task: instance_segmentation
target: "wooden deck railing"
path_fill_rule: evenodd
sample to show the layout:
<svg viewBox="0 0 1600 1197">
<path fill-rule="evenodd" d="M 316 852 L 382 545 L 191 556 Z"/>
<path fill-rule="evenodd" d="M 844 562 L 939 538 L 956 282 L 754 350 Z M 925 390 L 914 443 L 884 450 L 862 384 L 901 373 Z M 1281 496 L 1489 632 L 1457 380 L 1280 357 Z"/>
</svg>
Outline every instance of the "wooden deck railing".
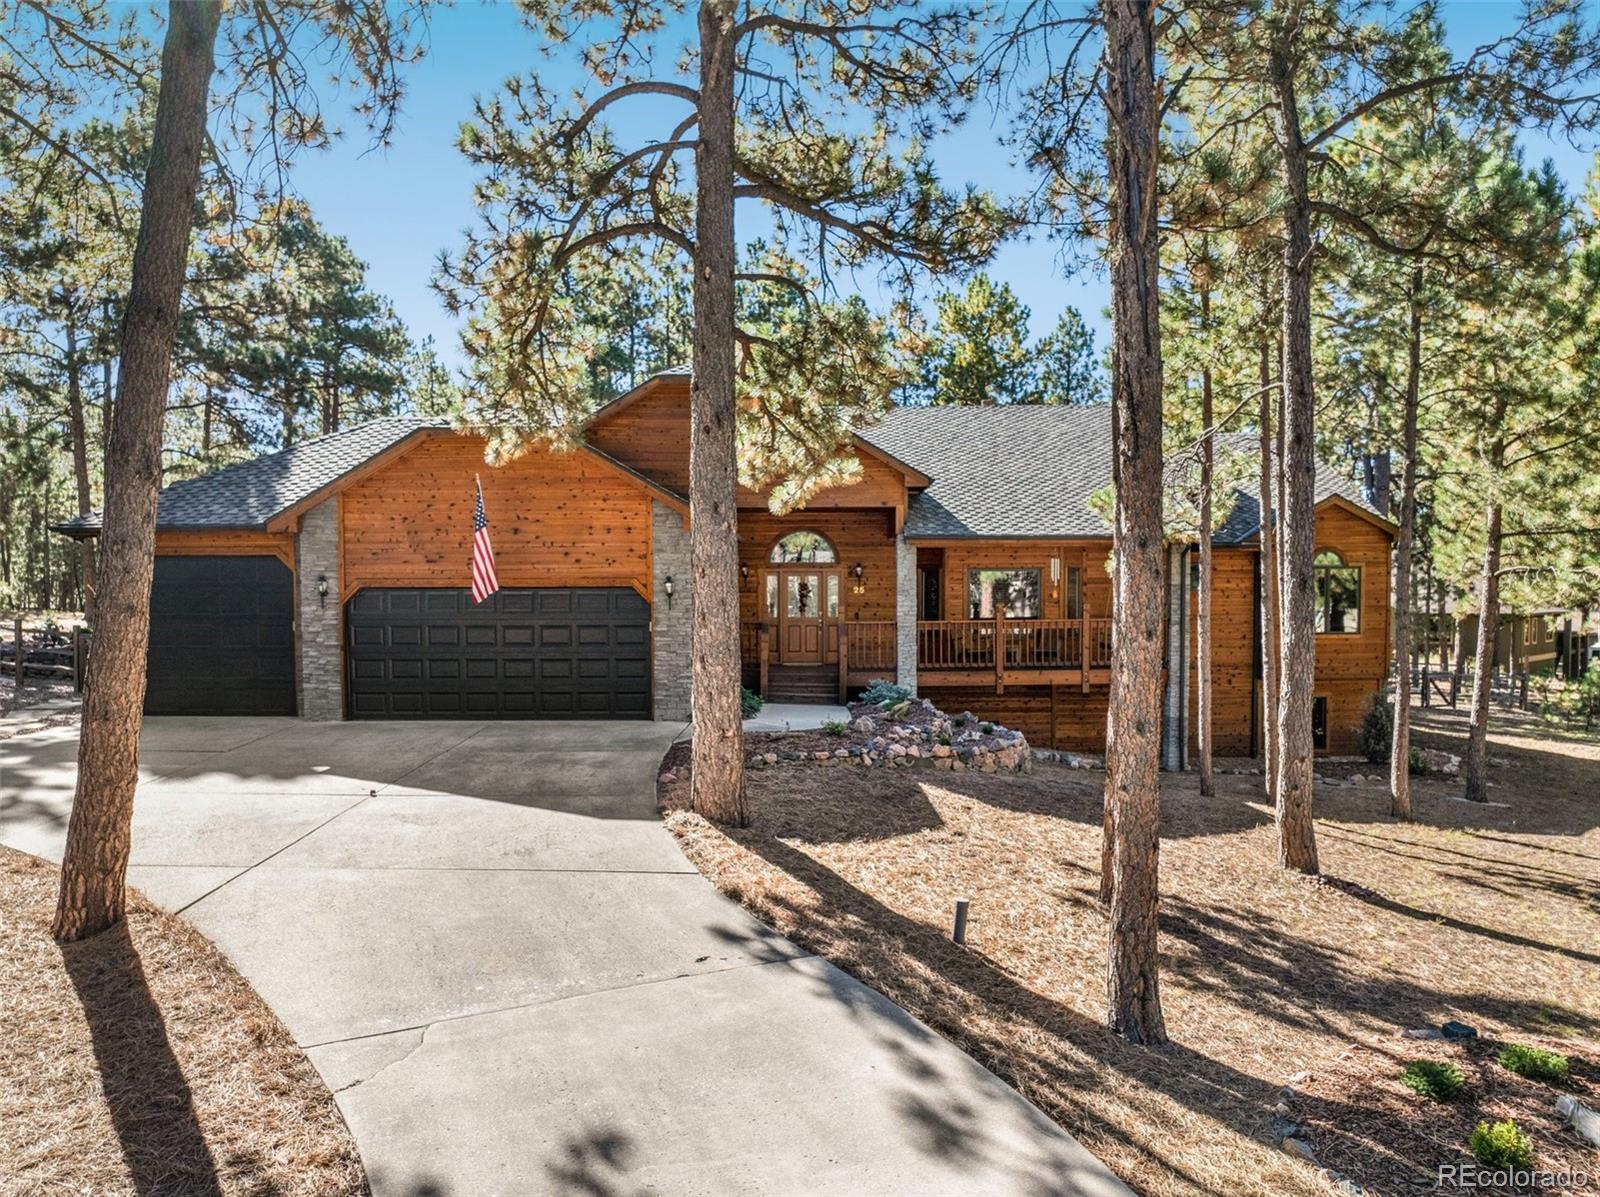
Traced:
<svg viewBox="0 0 1600 1197">
<path fill-rule="evenodd" d="M 1089 686 L 1091 672 L 1109 669 L 1112 656 L 1112 620 L 1108 618 L 1033 620 L 1000 619 L 919 621 L 916 630 L 917 666 L 923 672 L 989 674 L 1003 687 L 1008 675 L 1018 684 L 1029 684 L 1029 674 L 1056 676 L 1034 678 L 1034 684 L 1059 682 L 1065 672 L 1070 682 Z M 841 701 L 851 686 L 863 684 L 867 677 L 894 677 L 899 651 L 895 621 L 851 621 L 837 624 L 838 673 Z M 739 626 L 742 664 L 757 668 L 761 693 L 765 693 L 773 649 L 772 626 L 767 622 L 745 621 Z"/>
<path fill-rule="evenodd" d="M 917 635 L 919 672 L 991 672 L 1002 685 L 1007 675 L 1043 671 L 1073 671 L 1086 681 L 1090 671 L 1108 668 L 1111 660 L 1111 622 L 1110 618 L 1006 620 L 1003 616 L 986 620 L 919 621 Z"/>
</svg>

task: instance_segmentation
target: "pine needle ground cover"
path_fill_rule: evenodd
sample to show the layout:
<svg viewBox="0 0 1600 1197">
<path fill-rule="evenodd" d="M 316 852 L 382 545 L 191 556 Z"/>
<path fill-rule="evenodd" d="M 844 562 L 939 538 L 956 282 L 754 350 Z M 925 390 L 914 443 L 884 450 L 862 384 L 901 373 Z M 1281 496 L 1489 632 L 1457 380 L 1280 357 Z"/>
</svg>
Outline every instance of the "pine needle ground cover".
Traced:
<svg viewBox="0 0 1600 1197">
<path fill-rule="evenodd" d="M 1341 1169 L 1385 1192 L 1431 1189 L 1438 1164 L 1470 1162 L 1465 1131 L 1440 1119 L 1478 1120 L 1527 1081 L 1496 1066 L 1491 1105 L 1430 1102 L 1400 1084 L 1399 1069 L 1439 1044 L 1402 1038 L 1399 1032 L 1460 1018 L 1494 1044 L 1533 1043 L 1570 1056 L 1575 1078 L 1600 1056 L 1600 744 L 1548 738 L 1535 725 L 1492 735 L 1492 807 L 1452 801 L 1460 783 L 1431 777 L 1415 780 L 1416 824 L 1390 819 L 1385 784 L 1318 785 L 1315 814 L 1325 882 L 1298 880 L 1276 867 L 1272 815 L 1253 776 L 1219 775 L 1216 799 L 1200 800 L 1194 775 L 1163 777 L 1162 994 L 1171 1047 L 1133 1048 L 1104 1032 L 1105 918 L 1096 898 L 1103 775 L 1041 765 L 1031 777 L 858 769 L 776 769 L 748 774 L 752 826 L 724 831 L 685 811 L 686 783 L 662 787 L 669 825 L 700 870 L 770 925 L 891 997 L 983 1062 L 1068 1129 L 1138 1191 L 1154 1194 L 1320 1194 L 1328 1191 L 1313 1169 L 1283 1153 L 1273 1132 L 1280 1087 L 1295 1083 L 1312 1140 Z M 1463 720 L 1421 711 L 1424 746 L 1461 752 Z M 1540 1161 L 1579 1145 L 1549 1119 L 1525 1122 Z M 949 942 L 955 899 L 971 901 L 968 948 Z M 1454 1049 L 1439 1052 L 1476 1078 L 1483 1064 Z M 1320 768 L 1326 774 L 1374 773 L 1364 762 Z M 981 1143 L 981 1128 L 967 1127 L 950 1149 Z M 1420 1121 L 1396 1125 L 1389 1101 Z"/>
<path fill-rule="evenodd" d="M 188 925 L 132 894 L 125 926 L 63 950 L 49 938 L 59 871 L 39 859 L 0 846 L 0 1194 L 265 1194 L 339 1197 L 367 1192 L 359 1157 L 329 1091 L 286 1030 L 214 946 Z"/>
</svg>

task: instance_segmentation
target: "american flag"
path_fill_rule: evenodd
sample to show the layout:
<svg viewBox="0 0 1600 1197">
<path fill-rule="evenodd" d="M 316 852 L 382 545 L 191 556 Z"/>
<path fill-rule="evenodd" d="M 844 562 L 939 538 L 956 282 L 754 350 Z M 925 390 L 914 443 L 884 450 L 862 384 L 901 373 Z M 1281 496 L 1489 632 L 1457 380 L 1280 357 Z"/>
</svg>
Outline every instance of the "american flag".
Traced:
<svg viewBox="0 0 1600 1197">
<path fill-rule="evenodd" d="M 475 479 L 476 489 L 472 567 L 472 596 L 474 604 L 480 604 L 499 590 L 499 586 L 485 510 L 481 481 Z"/>
</svg>

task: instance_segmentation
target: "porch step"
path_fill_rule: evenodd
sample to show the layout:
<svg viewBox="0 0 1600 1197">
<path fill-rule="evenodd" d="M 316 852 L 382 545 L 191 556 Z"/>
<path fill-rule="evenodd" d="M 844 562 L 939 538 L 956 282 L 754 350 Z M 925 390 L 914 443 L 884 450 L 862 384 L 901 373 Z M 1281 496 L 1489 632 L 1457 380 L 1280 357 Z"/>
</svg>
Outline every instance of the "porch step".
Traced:
<svg viewBox="0 0 1600 1197">
<path fill-rule="evenodd" d="M 802 666 L 771 666 L 768 671 L 768 683 L 764 697 L 770 701 L 811 703 L 837 701 L 838 687 L 837 666 L 812 667 Z"/>
</svg>

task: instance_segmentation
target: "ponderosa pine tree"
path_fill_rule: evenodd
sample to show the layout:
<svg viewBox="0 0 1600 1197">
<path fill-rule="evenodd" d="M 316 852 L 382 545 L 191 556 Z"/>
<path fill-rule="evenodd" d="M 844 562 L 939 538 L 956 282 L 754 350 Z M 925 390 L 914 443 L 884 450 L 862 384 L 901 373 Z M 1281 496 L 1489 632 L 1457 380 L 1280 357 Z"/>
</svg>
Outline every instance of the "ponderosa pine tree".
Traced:
<svg viewBox="0 0 1600 1197">
<path fill-rule="evenodd" d="M 1165 557 L 1162 512 L 1162 385 L 1158 229 L 1158 173 L 1161 103 L 1156 84 L 1154 6 L 1146 0 L 1111 0 L 1106 6 L 1106 88 L 1111 206 L 1108 224 L 1113 313 L 1112 390 L 1114 517 L 1114 646 L 1107 743 L 1106 805 L 1110 814 L 1112 891 L 1109 912 L 1108 1023 L 1112 1030 L 1134 1043 L 1160 1044 L 1166 1040 L 1159 990 L 1159 754 Z"/>
<path fill-rule="evenodd" d="M 97 556 L 99 623 L 85 694 L 75 798 L 68 828 L 53 935 L 60 941 L 80 940 L 118 923 L 123 915 L 143 698 L 163 424 L 209 114 L 222 7 L 213 0 L 198 0 L 170 8 L 159 70 L 159 88 L 120 337 L 118 382 L 105 479 L 105 501 Z M 327 140 L 301 56 L 334 50 L 371 91 L 369 114 L 386 133 L 399 95 L 398 64 L 406 58 L 411 7 L 330 7 L 308 2 L 293 22 L 282 11 L 246 10 L 234 15 L 228 34 L 230 109 L 242 122 L 235 132 L 247 138 L 260 126 L 282 152 Z M 32 5 L 15 41 L 44 47 L 61 36 L 87 47 L 88 76 L 116 61 L 124 45 L 98 22 L 96 12 Z M 264 107 L 259 126 L 245 114 L 252 96 Z"/>
<path fill-rule="evenodd" d="M 645 240 L 673 247 L 693 273 L 694 327 L 690 460 L 693 737 L 692 800 L 695 811 L 721 822 L 744 823 L 735 486 L 740 476 L 787 507 L 860 468 L 841 447 L 851 425 L 873 418 L 909 376 L 883 325 L 859 303 L 834 299 L 826 278 L 835 270 L 879 265 L 906 277 L 973 266 L 988 256 L 1010 217 L 982 193 L 949 193 L 906 133 L 936 129 L 965 100 L 972 12 L 958 8 L 925 12 L 888 4 L 814 0 L 737 6 L 730 0 L 701 0 L 682 75 L 663 68 L 672 4 L 597 3 L 577 14 L 554 0 L 523 0 L 524 15 L 555 43 L 584 43 L 584 64 L 603 92 L 567 108 L 534 77 L 510 80 L 463 131 L 461 149 L 488 173 L 477 191 L 485 226 L 439 273 L 448 304 L 474 313 L 465 342 L 473 361 L 473 423 L 491 436 L 491 454 L 511 456 L 533 441 L 560 442 L 579 436 L 594 345 L 573 335 L 557 282 L 569 271 L 607 273 L 626 242 Z M 625 149 L 602 119 L 613 106 L 640 99 L 668 113 L 656 140 Z M 735 209 L 746 201 L 763 206 L 773 224 L 769 261 L 737 261 Z M 782 314 L 758 327 L 740 318 L 740 289 L 789 291 L 799 302 L 753 306 Z M 865 130 L 834 127 L 829 106 L 843 96 L 871 111 L 879 123 Z M 800 268 L 801 257 L 821 265 L 820 281 Z"/>
<path fill-rule="evenodd" d="M 1317 230 L 1331 223 L 1384 248 L 1385 241 L 1366 213 L 1341 201 L 1333 152 L 1363 118 L 1411 96 L 1462 88 L 1476 105 L 1515 120 L 1588 123 L 1600 115 L 1582 83 L 1600 60 L 1600 39 L 1582 25 L 1582 6 L 1571 0 L 1526 9 L 1514 33 L 1456 59 L 1444 49 L 1433 8 L 1424 5 L 1393 16 L 1374 0 L 1299 0 L 1284 4 L 1254 0 L 1223 0 L 1187 7 L 1168 27 L 1168 53 L 1196 90 L 1189 108 L 1203 112 L 1211 95 L 1235 104 L 1245 95 L 1243 122 L 1268 120 L 1273 136 L 1282 237 L 1281 396 L 1276 420 L 1283 482 L 1279 500 L 1280 677 L 1277 718 L 1281 746 L 1276 797 L 1280 864 L 1312 874 L 1318 866 L 1311 810 L 1316 438 L 1312 302 Z"/>
</svg>

